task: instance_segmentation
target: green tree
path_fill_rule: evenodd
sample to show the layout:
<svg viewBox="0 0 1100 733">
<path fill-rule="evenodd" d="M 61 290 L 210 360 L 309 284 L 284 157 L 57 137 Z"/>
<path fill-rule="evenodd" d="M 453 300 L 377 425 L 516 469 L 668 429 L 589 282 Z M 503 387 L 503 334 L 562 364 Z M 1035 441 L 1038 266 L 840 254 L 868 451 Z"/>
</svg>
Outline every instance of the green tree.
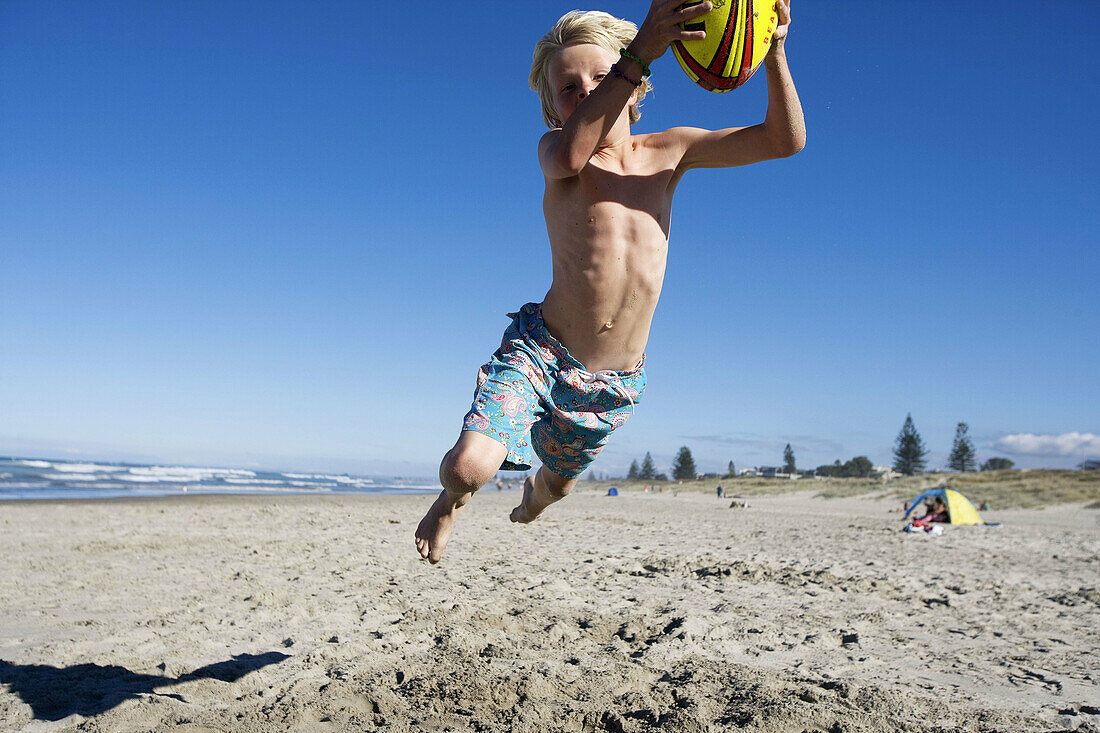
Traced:
<svg viewBox="0 0 1100 733">
<path fill-rule="evenodd" d="M 678 480 L 689 479 L 695 479 L 696 475 L 696 467 L 690 449 L 686 446 L 682 446 L 674 459 L 671 470 L 673 478 Z"/>
<path fill-rule="evenodd" d="M 1014 466 L 1014 462 L 1009 459 L 1001 457 L 993 457 L 984 462 L 979 470 L 984 471 L 1011 470 Z"/>
<path fill-rule="evenodd" d="M 736 478 L 736 471 L 734 462 L 731 460 L 728 464 L 728 470 L 725 478 Z"/>
<path fill-rule="evenodd" d="M 838 459 L 832 465 L 827 464 L 819 466 L 815 469 L 815 475 L 826 477 L 841 477 L 843 474 L 843 467 Z"/>
<path fill-rule="evenodd" d="M 976 470 L 977 464 L 974 446 L 968 434 L 968 425 L 964 422 L 958 423 L 948 464 L 951 469 L 961 472 L 967 472 Z"/>
<path fill-rule="evenodd" d="M 640 476 L 640 471 L 639 466 L 636 460 L 633 460 L 631 464 L 629 469 L 627 478 L 630 480 L 637 480 Z"/>
<path fill-rule="evenodd" d="M 895 459 L 893 469 L 905 475 L 912 475 L 923 473 L 925 466 L 925 459 L 928 453 L 910 415 L 908 415 L 896 439 L 893 452 Z"/>
<path fill-rule="evenodd" d="M 788 442 L 784 450 L 784 472 L 790 474 L 796 473 L 795 457 L 791 446 Z"/>
<path fill-rule="evenodd" d="M 867 478 L 875 474 L 873 463 L 865 456 L 856 456 L 844 464 L 841 470 L 841 477 Z"/>
<path fill-rule="evenodd" d="M 654 480 L 656 473 L 655 465 L 649 452 L 646 452 L 642 465 L 639 472 L 638 478 L 645 480 Z"/>
</svg>

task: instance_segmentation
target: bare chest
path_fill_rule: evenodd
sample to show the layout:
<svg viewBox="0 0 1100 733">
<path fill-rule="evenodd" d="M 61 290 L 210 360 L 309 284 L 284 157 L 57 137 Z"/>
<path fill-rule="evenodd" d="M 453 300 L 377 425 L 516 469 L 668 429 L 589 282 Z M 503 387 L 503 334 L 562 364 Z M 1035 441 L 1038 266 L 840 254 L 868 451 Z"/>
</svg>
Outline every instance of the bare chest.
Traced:
<svg viewBox="0 0 1100 733">
<path fill-rule="evenodd" d="M 654 228 L 668 238 L 673 188 L 673 169 L 610 170 L 591 163 L 577 177 L 564 181 L 558 181 L 548 185 L 544 199 L 544 211 L 550 231 L 573 237 L 588 232 L 592 234 L 620 229 Z"/>
</svg>

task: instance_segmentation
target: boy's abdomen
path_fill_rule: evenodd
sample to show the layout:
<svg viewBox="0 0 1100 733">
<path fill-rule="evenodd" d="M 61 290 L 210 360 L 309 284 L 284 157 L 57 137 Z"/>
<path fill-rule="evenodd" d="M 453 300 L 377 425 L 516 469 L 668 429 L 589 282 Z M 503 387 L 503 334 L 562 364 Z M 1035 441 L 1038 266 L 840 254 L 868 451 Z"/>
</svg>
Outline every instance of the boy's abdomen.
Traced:
<svg viewBox="0 0 1100 733">
<path fill-rule="evenodd" d="M 644 353 L 664 274 L 664 246 L 655 256 L 647 257 L 626 247 L 592 254 L 585 258 L 554 255 L 554 278 L 543 304 L 543 314 L 548 329 L 591 371 L 606 369 L 621 370 L 632 368 Z"/>
</svg>

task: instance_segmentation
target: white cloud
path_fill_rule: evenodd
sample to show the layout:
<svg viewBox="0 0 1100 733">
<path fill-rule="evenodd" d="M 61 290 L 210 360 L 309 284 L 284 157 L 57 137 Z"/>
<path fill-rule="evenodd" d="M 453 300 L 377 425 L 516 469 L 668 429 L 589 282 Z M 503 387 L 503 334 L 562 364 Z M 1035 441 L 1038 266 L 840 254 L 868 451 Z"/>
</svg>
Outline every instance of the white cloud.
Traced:
<svg viewBox="0 0 1100 733">
<path fill-rule="evenodd" d="M 998 450 L 1015 455 L 1062 456 L 1086 458 L 1100 456 L 1100 436 L 1090 433 L 1071 432 L 1058 435 L 1039 435 L 1028 433 L 1021 433 L 1006 435 L 994 441 L 993 447 Z"/>
</svg>

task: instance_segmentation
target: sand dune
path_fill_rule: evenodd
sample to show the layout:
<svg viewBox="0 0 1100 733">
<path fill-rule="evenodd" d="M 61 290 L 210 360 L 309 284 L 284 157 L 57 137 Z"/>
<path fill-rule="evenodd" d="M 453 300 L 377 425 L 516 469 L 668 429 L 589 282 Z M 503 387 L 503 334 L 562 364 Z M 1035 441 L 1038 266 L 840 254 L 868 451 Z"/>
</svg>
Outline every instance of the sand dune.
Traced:
<svg viewBox="0 0 1100 733">
<path fill-rule="evenodd" d="M 892 499 L 813 499 L 806 495 L 753 497 L 745 510 L 703 494 L 574 494 L 527 528 L 506 521 L 518 493 L 485 491 L 468 506 L 442 565 L 431 567 L 416 557 L 411 536 L 431 496 L 219 497 L 0 505 L 0 728 L 20 730 L 145 730 L 648 731 L 1099 730 L 1100 512 L 1073 506 L 992 514 L 1002 528 L 951 527 L 940 537 L 902 534 Z"/>
</svg>

